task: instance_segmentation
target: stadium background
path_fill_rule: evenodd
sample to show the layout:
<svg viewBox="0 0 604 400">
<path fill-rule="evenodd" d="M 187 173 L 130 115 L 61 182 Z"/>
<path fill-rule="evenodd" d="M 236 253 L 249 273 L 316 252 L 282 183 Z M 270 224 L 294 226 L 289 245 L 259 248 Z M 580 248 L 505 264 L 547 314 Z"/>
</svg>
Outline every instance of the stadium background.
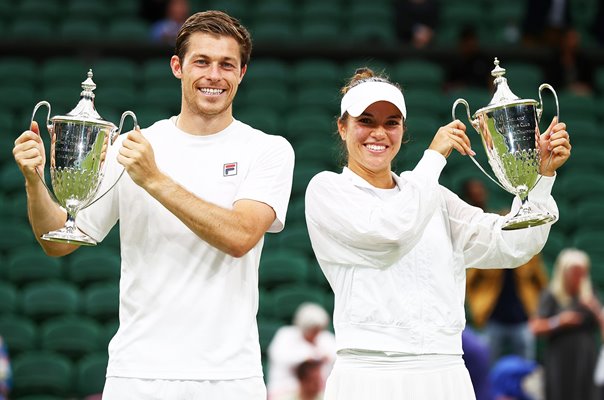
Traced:
<svg viewBox="0 0 604 400">
<path fill-rule="evenodd" d="M 102 117 L 117 124 L 122 111 L 134 110 L 142 127 L 179 112 L 180 89 L 168 66 L 173 47 L 149 42 L 149 23 L 141 18 L 139 0 L 0 0 L 0 331 L 9 346 L 14 376 L 13 399 L 29 400 L 76 399 L 101 391 L 108 341 L 117 328 L 119 264 L 119 239 L 116 227 L 103 243 L 60 259 L 49 258 L 39 249 L 28 225 L 23 179 L 11 156 L 14 138 L 27 128 L 33 107 L 40 100 L 48 100 L 52 106 L 51 116 L 65 114 L 75 106 L 88 69 L 93 68 L 97 109 Z M 222 9 L 241 19 L 250 29 L 254 42 L 252 59 L 234 105 L 235 117 L 267 132 L 286 136 L 296 150 L 294 181 L 286 228 L 280 235 L 267 235 L 260 270 L 260 307 L 258 318 L 263 352 L 278 327 L 289 322 L 297 304 L 308 299 L 333 310 L 333 296 L 313 256 L 304 222 L 303 197 L 307 181 L 320 170 L 340 168 L 334 135 L 340 88 L 359 65 L 384 71 L 403 86 L 409 110 L 407 142 L 395 163 L 398 171 L 413 167 L 438 127 L 451 119 L 451 105 L 456 98 L 465 97 L 474 111 L 487 104 L 491 96 L 487 87 L 478 83 L 455 90 L 446 90 L 447 70 L 457 56 L 457 36 L 464 25 L 476 28 L 483 53 L 489 58 L 499 57 L 513 92 L 524 98 L 538 98 L 538 86 L 545 81 L 548 66 L 555 58 L 552 48 L 527 46 L 507 40 L 510 29 L 521 27 L 526 1 L 459 0 L 441 1 L 441 16 L 433 44 L 420 50 L 397 39 L 391 0 L 305 0 L 191 1 L 192 10 Z M 597 8 L 597 0 L 572 0 L 573 25 L 581 34 L 581 52 L 594 68 L 591 94 L 581 96 L 557 86 L 562 119 L 568 124 L 574 146 L 572 159 L 559 173 L 554 192 L 560 208 L 561 220 L 555 224 L 542 255 L 550 271 L 556 255 L 564 247 L 575 246 L 587 251 L 593 259 L 592 277 L 598 291 L 604 290 L 604 164 L 599 127 L 604 121 L 604 52 L 589 32 Z M 459 193 L 461 183 L 470 176 L 484 179 L 489 190 L 491 208 L 505 207 L 512 198 L 484 177 L 468 158 L 452 155 L 440 182 Z M 542 129 L 553 115 L 553 98 L 545 93 Z M 469 128 L 475 148 L 481 147 L 478 135 Z M 46 112 L 39 112 L 36 119 L 42 122 Z M 48 135 L 42 127 L 42 135 L 48 147 Z M 457 114 L 465 123 L 465 111 Z M 482 150 L 478 158 L 486 165 Z"/>
</svg>

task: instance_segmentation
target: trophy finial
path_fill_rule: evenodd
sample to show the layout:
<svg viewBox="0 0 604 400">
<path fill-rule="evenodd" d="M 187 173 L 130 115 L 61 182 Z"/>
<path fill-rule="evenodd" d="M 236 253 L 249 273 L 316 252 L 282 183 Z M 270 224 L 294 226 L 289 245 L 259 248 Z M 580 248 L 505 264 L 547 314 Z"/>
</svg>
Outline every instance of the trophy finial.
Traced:
<svg viewBox="0 0 604 400">
<path fill-rule="evenodd" d="M 495 68 L 491 71 L 491 75 L 497 78 L 502 77 L 506 72 L 506 70 L 505 69 L 500 67 L 499 65 L 500 63 L 497 57 L 495 57 L 494 62 Z"/>
<path fill-rule="evenodd" d="M 83 82 L 82 83 L 82 89 L 84 89 L 81 95 L 87 97 L 94 98 L 94 94 L 91 92 L 96 89 L 96 85 L 92 79 L 93 75 L 92 69 L 89 69 L 89 70 L 87 74 L 87 79 Z"/>
</svg>

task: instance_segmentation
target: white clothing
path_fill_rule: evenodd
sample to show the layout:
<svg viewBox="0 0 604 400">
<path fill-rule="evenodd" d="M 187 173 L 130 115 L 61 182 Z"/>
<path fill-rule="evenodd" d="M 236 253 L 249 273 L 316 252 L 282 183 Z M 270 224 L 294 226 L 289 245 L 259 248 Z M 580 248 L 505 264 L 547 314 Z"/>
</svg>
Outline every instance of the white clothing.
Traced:
<svg viewBox="0 0 604 400">
<path fill-rule="evenodd" d="M 331 371 L 336 355 L 336 349 L 335 338 L 332 332 L 324 330 L 318 334 L 313 345 L 303 338 L 302 330 L 295 326 L 284 326 L 277 331 L 268 348 L 269 366 L 267 383 L 269 395 L 272 399 L 297 392 L 299 388 L 298 381 L 295 375 L 295 368 L 301 363 L 307 360 L 325 360 L 322 370 L 322 374 L 325 380 Z"/>
<path fill-rule="evenodd" d="M 108 377 L 103 390 L 102 400 L 122 400 L 126 399 L 155 400 L 198 400 L 202 399 L 215 400 L 266 399 L 266 390 L 262 378 L 252 378 L 232 380 L 213 381 L 199 380 L 152 380 L 133 378 L 126 378 Z"/>
<path fill-rule="evenodd" d="M 115 188 L 99 201 L 78 214 L 78 226 L 97 240 L 102 240 L 119 218 L 122 261 L 120 287 L 119 329 L 109 345 L 109 360 L 107 376 L 172 380 L 224 380 L 262 377 L 261 360 L 256 316 L 258 305 L 258 267 L 263 240 L 241 258 L 234 258 L 203 241 L 125 173 Z M 269 231 L 278 232 L 283 228 L 290 191 L 294 158 L 293 149 L 284 138 L 266 134 L 236 120 L 222 131 L 208 136 L 190 135 L 178 129 L 171 120 L 161 120 L 142 132 L 153 148 L 158 168 L 197 197 L 230 210 L 238 199 L 250 199 L 268 204 L 277 215 Z M 112 184 L 123 167 L 117 163 L 115 156 L 121 145 L 121 139 L 111 148 L 103 187 Z"/>
<path fill-rule="evenodd" d="M 317 259 L 335 294 L 334 325 L 338 350 L 352 349 L 413 355 L 462 355 L 461 334 L 464 327 L 465 268 L 511 268 L 524 264 L 544 246 L 550 229 L 549 225 L 513 231 L 500 230 L 505 217 L 487 213 L 462 201 L 452 192 L 438 184 L 438 178 L 447 160 L 437 152 L 427 149 L 415 169 L 393 177 L 399 190 L 378 190 L 347 168 L 340 174 L 322 171 L 310 181 L 306 194 L 306 219 L 313 248 Z M 558 212 L 550 193 L 554 178 L 543 177 L 530 194 L 531 202 L 557 216 Z M 512 209 L 518 210 L 520 199 L 515 199 Z"/>
<path fill-rule="evenodd" d="M 371 399 L 390 400 L 474 400 L 475 396 L 470 377 L 461 356 L 426 355 L 418 356 L 395 357 L 395 360 L 388 360 L 388 357 L 377 357 L 378 361 L 352 356 L 343 356 L 339 355 L 326 386 L 324 400 L 366 400 Z"/>
</svg>

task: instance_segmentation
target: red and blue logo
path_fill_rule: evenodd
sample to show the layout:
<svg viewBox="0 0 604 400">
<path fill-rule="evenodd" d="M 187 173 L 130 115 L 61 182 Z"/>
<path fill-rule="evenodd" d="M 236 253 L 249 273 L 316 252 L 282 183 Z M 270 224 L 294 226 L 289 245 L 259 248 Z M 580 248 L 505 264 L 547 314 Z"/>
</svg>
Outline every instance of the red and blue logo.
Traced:
<svg viewBox="0 0 604 400">
<path fill-rule="evenodd" d="M 237 162 L 233 162 L 235 163 L 227 163 L 223 165 L 223 176 L 233 176 L 237 175 Z"/>
</svg>

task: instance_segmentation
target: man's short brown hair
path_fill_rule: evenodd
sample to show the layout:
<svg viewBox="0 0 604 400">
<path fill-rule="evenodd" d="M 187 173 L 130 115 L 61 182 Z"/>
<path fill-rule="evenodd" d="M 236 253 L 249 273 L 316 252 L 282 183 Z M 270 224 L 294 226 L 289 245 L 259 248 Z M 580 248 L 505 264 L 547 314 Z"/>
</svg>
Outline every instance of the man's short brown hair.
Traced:
<svg viewBox="0 0 604 400">
<path fill-rule="evenodd" d="M 210 10 L 196 13 L 190 16 L 181 27 L 176 38 L 175 51 L 176 54 L 182 62 L 187 51 L 190 36 L 194 33 L 199 32 L 232 37 L 239 43 L 241 59 L 241 67 L 247 65 L 249 61 L 252 47 L 251 37 L 246 28 L 235 18 L 221 11 Z"/>
</svg>

